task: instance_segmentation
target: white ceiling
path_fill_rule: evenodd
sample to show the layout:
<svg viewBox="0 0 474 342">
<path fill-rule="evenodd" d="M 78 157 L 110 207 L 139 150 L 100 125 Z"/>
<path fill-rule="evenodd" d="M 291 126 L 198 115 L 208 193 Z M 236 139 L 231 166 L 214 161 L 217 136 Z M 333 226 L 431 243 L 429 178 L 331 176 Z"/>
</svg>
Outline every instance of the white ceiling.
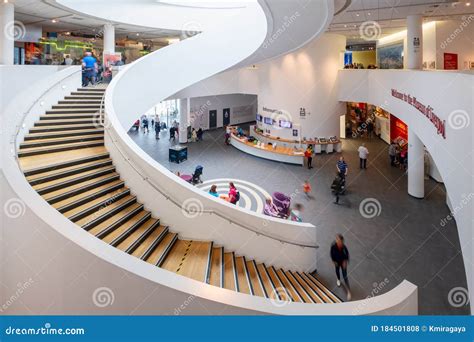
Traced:
<svg viewBox="0 0 474 342">
<path fill-rule="evenodd" d="M 372 21 L 376 21 L 380 28 L 380 37 L 400 31 L 406 28 L 406 17 L 411 14 L 422 14 L 426 21 L 454 18 L 460 18 L 464 15 L 474 14 L 474 0 L 470 6 L 465 6 L 472 0 L 462 0 L 458 1 L 450 0 L 334 0 L 336 15 L 327 31 L 342 34 L 348 37 L 348 43 L 367 42 L 361 38 L 359 31 L 361 23 Z M 60 32 L 71 32 L 92 35 L 99 31 L 103 25 L 103 21 L 83 15 L 75 14 L 60 7 L 50 0 L 8 0 L 15 4 L 15 17 L 25 25 L 32 24 L 42 25 L 45 31 Z M 157 42 L 166 42 L 168 38 L 176 38 L 180 36 L 180 31 L 163 30 L 122 24 L 116 24 L 116 32 L 118 40 L 127 36 L 131 38 L 145 41 L 150 40 Z M 57 22 L 53 23 L 54 18 Z"/>
<path fill-rule="evenodd" d="M 57 33 L 71 32 L 81 34 L 94 35 L 103 28 L 104 21 L 86 16 L 73 13 L 63 9 L 51 2 L 46 0 L 8 0 L 15 4 L 15 19 L 21 22 L 25 25 L 41 25 L 46 32 L 59 32 Z M 180 36 L 181 31 L 164 30 L 153 28 L 148 28 L 130 25 L 116 24 L 115 27 L 118 40 L 127 36 L 136 40 L 151 40 L 156 42 L 165 41 L 169 38 L 176 38 Z M 57 23 L 52 23 L 54 19 Z"/>
<path fill-rule="evenodd" d="M 338 7 L 349 6 L 344 10 L 335 16 L 330 26 L 329 31 L 346 35 L 351 43 L 364 41 L 360 36 L 359 30 L 361 25 L 365 22 L 373 21 L 377 22 L 380 28 L 380 37 L 388 35 L 402 30 L 406 28 L 406 17 L 409 15 L 418 14 L 423 15 L 425 21 L 442 20 L 458 18 L 468 14 L 474 14 L 474 0 L 461 0 L 457 1 L 449 0 L 335 0 L 337 14 Z M 466 5 L 470 2 L 470 6 Z"/>
</svg>

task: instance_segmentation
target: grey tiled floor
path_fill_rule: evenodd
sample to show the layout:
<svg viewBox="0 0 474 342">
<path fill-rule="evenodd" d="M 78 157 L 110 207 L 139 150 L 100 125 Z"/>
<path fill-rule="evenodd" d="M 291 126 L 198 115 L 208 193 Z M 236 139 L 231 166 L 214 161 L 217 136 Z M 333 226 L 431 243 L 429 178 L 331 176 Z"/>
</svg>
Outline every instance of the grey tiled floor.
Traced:
<svg viewBox="0 0 474 342">
<path fill-rule="evenodd" d="M 223 129 L 205 133 L 203 142 L 189 144 L 189 160 L 179 165 L 169 163 L 167 131 L 162 133 L 162 139 L 156 140 L 153 133 L 129 132 L 132 139 L 156 160 L 172 171 L 191 173 L 197 164 L 204 165 L 204 180 L 222 178 L 239 179 L 255 183 L 270 193 L 279 191 L 296 196 L 293 202 L 301 202 L 305 207 L 304 220 L 317 226 L 319 244 L 317 270 L 320 278 L 341 297 L 345 299 L 344 290 L 336 287 L 334 270 L 328 254 L 331 243 L 338 232 L 344 234 L 351 256 L 349 271 L 353 299 L 362 299 L 374 292 L 374 286 L 383 287 L 382 293 L 392 289 L 405 278 L 419 287 L 419 314 L 435 315 L 444 314 L 460 315 L 469 314 L 469 304 L 458 308 L 450 305 L 448 295 L 451 289 L 458 287 L 467 288 L 464 268 L 456 226 L 453 221 L 441 228 L 440 220 L 448 215 L 449 211 L 445 203 L 446 197 L 444 186 L 430 179 L 425 182 L 425 199 L 421 200 L 410 197 L 407 193 L 407 177 L 400 169 L 389 167 L 387 145 L 377 138 L 365 141 L 370 153 L 368 170 L 359 170 L 357 148 L 362 141 L 350 139 L 343 141 L 343 154 L 349 165 L 348 188 L 347 194 L 341 198 L 341 205 L 335 205 L 329 187 L 335 175 L 335 165 L 339 154 L 317 156 L 313 162 L 314 169 L 310 170 L 301 167 L 264 160 L 243 153 L 230 146 L 224 146 Z M 380 215 L 373 218 L 364 218 L 359 211 L 359 204 L 366 198 L 375 198 L 381 205 Z M 302 184 L 308 178 L 313 186 L 313 200 L 306 200 L 302 193 Z"/>
</svg>

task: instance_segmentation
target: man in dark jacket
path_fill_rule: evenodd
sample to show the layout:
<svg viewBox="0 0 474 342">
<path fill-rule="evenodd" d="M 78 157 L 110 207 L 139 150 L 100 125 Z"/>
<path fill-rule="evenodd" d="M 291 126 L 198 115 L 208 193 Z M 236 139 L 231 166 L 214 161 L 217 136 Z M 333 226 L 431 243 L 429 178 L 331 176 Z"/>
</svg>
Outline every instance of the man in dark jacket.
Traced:
<svg viewBox="0 0 474 342">
<path fill-rule="evenodd" d="M 341 234 L 337 234 L 336 239 L 331 246 L 330 255 L 331 253 L 331 258 L 334 263 L 337 277 L 337 287 L 341 286 L 340 275 L 340 269 L 342 269 L 342 273 L 344 280 L 347 292 L 347 300 L 351 300 L 351 295 L 349 283 L 347 275 L 347 265 L 349 261 L 349 252 L 347 248 L 344 243 L 344 239 Z"/>
</svg>

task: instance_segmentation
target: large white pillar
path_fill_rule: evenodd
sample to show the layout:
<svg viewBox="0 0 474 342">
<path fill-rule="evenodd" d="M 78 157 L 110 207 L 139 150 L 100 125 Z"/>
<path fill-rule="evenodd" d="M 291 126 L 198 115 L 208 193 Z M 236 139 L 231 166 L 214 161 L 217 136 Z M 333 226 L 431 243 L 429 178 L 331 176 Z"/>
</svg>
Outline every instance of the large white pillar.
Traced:
<svg viewBox="0 0 474 342">
<path fill-rule="evenodd" d="M 187 130 L 189 119 L 188 121 L 190 109 L 190 98 L 185 98 L 187 99 L 182 99 L 178 100 L 179 102 L 179 142 L 180 144 L 184 144 L 188 142 L 187 135 Z"/>
<path fill-rule="evenodd" d="M 408 69 L 422 69 L 423 61 L 423 17 L 420 15 L 411 15 L 407 17 L 407 51 L 405 55 L 407 59 L 407 63 L 406 64 Z"/>
<path fill-rule="evenodd" d="M 408 134 L 408 193 L 412 196 L 419 199 L 424 198 L 424 146 L 422 142 L 416 134 L 415 135 L 409 127 Z"/>
<path fill-rule="evenodd" d="M 104 47 L 104 55 L 107 54 L 115 54 L 115 28 L 112 24 L 108 23 L 109 24 L 105 24 L 103 29 L 104 31 L 103 37 Z"/>
<path fill-rule="evenodd" d="M 14 38 L 15 33 L 14 10 L 14 5 L 11 3 L 5 3 L 3 0 L 0 4 L 0 65 L 13 65 L 14 61 Z"/>
</svg>

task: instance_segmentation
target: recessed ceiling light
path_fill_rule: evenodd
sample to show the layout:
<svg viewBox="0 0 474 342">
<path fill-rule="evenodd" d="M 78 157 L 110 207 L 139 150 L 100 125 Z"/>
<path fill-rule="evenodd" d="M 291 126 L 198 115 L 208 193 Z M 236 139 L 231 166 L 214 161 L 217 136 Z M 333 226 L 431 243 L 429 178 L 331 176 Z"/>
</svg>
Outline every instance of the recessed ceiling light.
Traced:
<svg viewBox="0 0 474 342">
<path fill-rule="evenodd" d="M 464 5 L 469 6 L 472 4 L 469 2 L 468 2 Z"/>
<path fill-rule="evenodd" d="M 137 33 L 136 32 L 136 36 L 139 36 L 141 34 Z"/>
<path fill-rule="evenodd" d="M 52 23 L 56 23 L 59 21 L 56 19 L 52 19 L 52 21 L 51 19 Z"/>
<path fill-rule="evenodd" d="M 347 25 L 344 25 L 345 28 L 347 28 Z"/>
<path fill-rule="evenodd" d="M 359 13 L 356 13 L 356 16 L 359 17 Z"/>
<path fill-rule="evenodd" d="M 369 12 L 366 14 L 370 16 L 372 14 Z"/>
</svg>

